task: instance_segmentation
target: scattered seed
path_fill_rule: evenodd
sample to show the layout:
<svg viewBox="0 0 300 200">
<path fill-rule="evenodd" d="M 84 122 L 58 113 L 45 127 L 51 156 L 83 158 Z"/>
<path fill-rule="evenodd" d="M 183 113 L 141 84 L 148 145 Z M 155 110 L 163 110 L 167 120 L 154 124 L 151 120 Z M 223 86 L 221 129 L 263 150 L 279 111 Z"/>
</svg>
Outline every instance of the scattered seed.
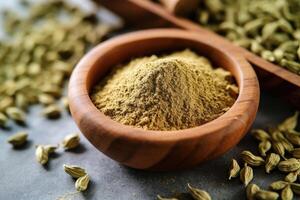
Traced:
<svg viewBox="0 0 300 200">
<path fill-rule="evenodd" d="M 9 118 L 17 122 L 18 123 L 24 124 L 25 122 L 25 113 L 23 111 L 16 107 L 10 107 L 6 109 L 6 113 Z"/>
<path fill-rule="evenodd" d="M 290 172 L 285 178 L 284 180 L 288 182 L 292 182 L 291 183 L 296 181 L 298 176 L 300 172 L 299 168 L 298 170 L 294 172 Z"/>
<path fill-rule="evenodd" d="M 288 159 L 284 161 L 279 162 L 278 167 L 279 170 L 283 172 L 292 172 L 298 170 L 300 167 L 300 162 L 298 160 L 294 158 L 289 158 L 291 159 Z"/>
<path fill-rule="evenodd" d="M 292 156 L 295 158 L 300 159 L 300 148 L 297 148 L 292 151 Z"/>
<path fill-rule="evenodd" d="M 277 168 L 277 166 L 280 161 L 280 157 L 279 155 L 275 153 L 271 153 L 267 158 L 265 168 L 267 173 L 270 173 L 276 166 Z"/>
<path fill-rule="evenodd" d="M 63 148 L 67 150 L 73 149 L 77 147 L 77 145 L 78 147 L 80 143 L 80 139 L 79 134 L 75 133 L 76 134 L 70 134 L 65 137 L 62 143 Z"/>
<path fill-rule="evenodd" d="M 192 195 L 193 199 L 198 200 L 211 200 L 211 196 L 205 191 L 197 188 L 192 187 L 189 183 L 188 185 L 188 188 L 191 195 Z"/>
<path fill-rule="evenodd" d="M 272 144 L 273 149 L 275 153 L 279 154 L 282 158 L 285 158 L 285 149 L 284 145 L 280 142 L 273 141 Z"/>
<path fill-rule="evenodd" d="M 60 117 L 61 115 L 61 110 L 57 105 L 53 104 L 51 105 L 50 105 L 45 108 L 44 107 L 43 114 L 43 115 L 50 119 L 56 119 Z"/>
<path fill-rule="evenodd" d="M 281 195 L 281 199 L 284 200 L 292 200 L 294 196 L 293 192 L 290 185 L 288 185 L 282 190 Z"/>
<path fill-rule="evenodd" d="M 88 186 L 90 179 L 89 175 L 87 174 L 83 176 L 78 178 L 75 183 L 75 187 L 77 191 L 82 192 L 86 190 Z"/>
<path fill-rule="evenodd" d="M 279 195 L 275 192 L 263 190 L 259 190 L 255 195 L 255 198 L 259 200 L 277 200 L 279 197 Z"/>
<path fill-rule="evenodd" d="M 35 156 L 36 154 L 36 159 L 40 164 L 45 165 L 48 161 L 49 157 L 49 153 L 48 152 L 42 145 L 38 145 L 36 149 Z"/>
<path fill-rule="evenodd" d="M 11 144 L 15 147 L 19 147 L 23 145 L 27 142 L 28 134 L 25 132 L 19 132 L 13 135 L 8 138 L 7 142 Z"/>
<path fill-rule="evenodd" d="M 87 174 L 86 173 L 85 169 L 82 168 L 76 165 L 68 165 L 64 164 L 63 167 L 65 172 L 67 173 L 74 178 L 78 178 L 83 176 Z"/>
<path fill-rule="evenodd" d="M 285 131 L 294 130 L 297 125 L 299 113 L 297 110 L 293 116 L 289 117 L 283 121 L 283 122 L 278 125 L 278 129 L 281 131 Z"/>
<path fill-rule="evenodd" d="M 273 190 L 278 191 L 276 190 L 281 190 L 287 186 L 288 184 L 289 186 L 289 183 L 284 181 L 277 181 L 273 182 L 270 186 L 270 189 Z"/>
<path fill-rule="evenodd" d="M 241 154 L 241 158 L 248 164 L 252 166 L 259 166 L 264 164 L 265 163 L 264 159 L 259 156 L 257 156 L 253 155 L 250 151 L 243 151 Z"/>
<path fill-rule="evenodd" d="M 251 131 L 252 134 L 257 140 L 262 141 L 269 140 L 271 138 L 269 134 L 265 131 L 261 129 L 256 129 Z"/>
<path fill-rule="evenodd" d="M 290 185 L 292 190 L 295 194 L 300 195 L 300 184 L 296 183 L 291 183 Z"/>
<path fill-rule="evenodd" d="M 245 187 L 246 186 L 252 181 L 253 177 L 253 169 L 251 167 L 246 164 L 245 164 L 243 168 L 241 169 L 240 174 L 240 179 L 243 184 L 244 182 Z"/>
<path fill-rule="evenodd" d="M 232 160 L 229 173 L 229 180 L 238 176 L 240 171 L 240 167 L 238 163 L 235 159 L 232 159 Z"/>
<path fill-rule="evenodd" d="M 258 148 L 259 151 L 262 156 L 265 157 L 267 152 L 271 149 L 272 146 L 270 141 L 266 140 L 261 142 L 260 141 Z"/>
<path fill-rule="evenodd" d="M 249 184 L 246 189 L 246 195 L 248 200 L 255 200 L 255 194 L 260 190 L 259 186 L 258 186 L 255 184 Z"/>
</svg>

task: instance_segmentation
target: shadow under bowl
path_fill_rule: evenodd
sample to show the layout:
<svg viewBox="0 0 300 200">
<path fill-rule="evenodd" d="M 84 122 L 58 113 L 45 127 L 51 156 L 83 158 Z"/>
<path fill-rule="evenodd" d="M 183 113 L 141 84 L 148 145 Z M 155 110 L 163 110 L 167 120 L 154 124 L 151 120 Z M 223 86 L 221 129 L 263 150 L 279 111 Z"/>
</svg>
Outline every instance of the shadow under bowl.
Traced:
<svg viewBox="0 0 300 200">
<path fill-rule="evenodd" d="M 74 70 L 69 83 L 69 97 L 71 113 L 77 125 L 88 140 L 99 150 L 112 159 L 127 166 L 138 169 L 162 171 L 186 168 L 194 166 L 206 160 L 214 158 L 223 154 L 237 144 L 249 129 L 255 118 L 259 102 L 259 87 L 256 75 L 249 63 L 239 53 L 223 44 L 214 42 L 208 35 L 173 29 L 155 29 L 135 32 L 123 35 L 104 42 L 97 46 L 83 57 Z M 180 50 L 188 48 L 209 59 L 215 66 L 222 67 L 232 73 L 239 87 L 239 95 L 235 103 L 226 113 L 214 120 L 197 127 L 174 131 L 153 131 L 124 125 L 113 120 L 97 109 L 92 102 L 89 95 L 93 86 L 114 66 L 128 61 L 132 58 Z"/>
</svg>

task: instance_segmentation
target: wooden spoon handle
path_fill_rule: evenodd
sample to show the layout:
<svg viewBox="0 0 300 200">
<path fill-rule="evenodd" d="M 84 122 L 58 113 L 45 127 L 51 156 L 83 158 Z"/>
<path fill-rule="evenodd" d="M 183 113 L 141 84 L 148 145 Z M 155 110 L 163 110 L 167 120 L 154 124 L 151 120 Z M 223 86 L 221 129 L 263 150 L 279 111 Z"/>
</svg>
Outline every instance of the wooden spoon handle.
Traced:
<svg viewBox="0 0 300 200">
<path fill-rule="evenodd" d="M 185 16 L 189 15 L 190 14 L 195 11 L 199 2 L 198 0 L 160 0 L 160 1 L 168 11 L 176 15 Z"/>
</svg>

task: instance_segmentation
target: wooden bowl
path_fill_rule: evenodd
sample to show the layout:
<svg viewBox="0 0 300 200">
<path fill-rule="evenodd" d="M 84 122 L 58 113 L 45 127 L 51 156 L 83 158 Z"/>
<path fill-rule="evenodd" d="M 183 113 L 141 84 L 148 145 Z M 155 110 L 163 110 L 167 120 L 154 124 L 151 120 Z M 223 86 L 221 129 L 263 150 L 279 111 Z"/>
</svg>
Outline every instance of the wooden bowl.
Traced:
<svg viewBox="0 0 300 200">
<path fill-rule="evenodd" d="M 107 41 L 97 46 L 83 57 L 73 72 L 70 81 L 68 94 L 72 116 L 82 132 L 93 145 L 107 156 L 120 163 L 133 168 L 149 170 L 166 170 L 187 168 L 198 164 L 203 161 L 214 158 L 224 153 L 237 144 L 247 131 L 253 122 L 255 118 L 259 102 L 259 87 L 256 75 L 252 68 L 234 48 L 215 43 L 208 35 L 189 32 L 177 29 L 155 29 L 130 33 Z M 121 124 L 106 116 L 95 107 L 89 96 L 91 89 L 107 72 L 112 67 L 136 57 L 178 50 L 189 48 L 202 55 L 207 57 L 213 62 L 214 66 L 220 66 L 232 72 L 239 86 L 240 93 L 235 103 L 225 114 L 210 122 L 197 127 L 175 131 L 152 131 Z"/>
</svg>

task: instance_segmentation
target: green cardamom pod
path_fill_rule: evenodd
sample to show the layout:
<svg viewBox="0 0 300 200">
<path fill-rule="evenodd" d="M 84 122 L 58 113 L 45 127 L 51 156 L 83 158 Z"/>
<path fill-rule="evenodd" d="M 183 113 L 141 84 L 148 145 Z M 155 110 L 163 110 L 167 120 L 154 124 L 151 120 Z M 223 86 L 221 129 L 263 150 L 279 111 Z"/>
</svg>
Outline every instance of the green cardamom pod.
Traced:
<svg viewBox="0 0 300 200">
<path fill-rule="evenodd" d="M 25 123 L 25 119 L 26 117 L 24 112 L 18 108 L 14 107 L 10 107 L 6 109 L 6 113 L 8 117 L 18 123 L 24 124 Z"/>
<path fill-rule="evenodd" d="M 290 185 L 288 185 L 282 190 L 281 195 L 281 199 L 284 200 L 292 200 L 294 196 L 293 192 Z"/>
<path fill-rule="evenodd" d="M 264 164 L 265 163 L 264 159 L 259 156 L 257 156 L 253 155 L 250 151 L 243 151 L 241 154 L 241 158 L 248 164 L 252 166 L 259 166 Z"/>
<path fill-rule="evenodd" d="M 276 58 L 273 53 L 273 52 L 268 50 L 264 50 L 260 52 L 261 57 L 264 59 L 268 61 L 273 62 L 277 59 Z"/>
<path fill-rule="evenodd" d="M 298 74 L 300 71 L 300 64 L 297 62 L 285 59 L 283 59 L 280 61 L 280 65 L 286 68 L 292 72 Z"/>
<path fill-rule="evenodd" d="M 49 154 L 56 152 L 54 151 L 59 147 L 56 145 L 38 145 L 36 146 L 35 155 L 36 159 L 40 164 L 44 165 L 48 162 L 49 158 Z"/>
<path fill-rule="evenodd" d="M 5 111 L 7 108 L 11 107 L 14 103 L 14 101 L 12 97 L 6 96 L 5 98 L 1 99 L 0 104 L 0 111 Z"/>
<path fill-rule="evenodd" d="M 55 152 L 55 151 L 58 147 L 58 145 L 46 145 L 42 146 L 44 147 L 46 151 L 50 154 Z"/>
<path fill-rule="evenodd" d="M 298 170 L 294 172 L 290 172 L 285 178 L 284 180 L 288 182 L 292 182 L 291 183 L 296 181 L 300 172 L 299 168 Z"/>
<path fill-rule="evenodd" d="M 259 190 L 255 195 L 255 199 L 260 200 L 277 200 L 279 197 L 279 195 L 275 192 L 263 190 Z"/>
<path fill-rule="evenodd" d="M 298 160 L 294 158 L 289 158 L 291 159 L 288 159 L 284 161 L 279 162 L 278 167 L 279 170 L 283 172 L 292 172 L 298 170 L 300 167 L 300 162 Z"/>
<path fill-rule="evenodd" d="M 39 104 L 40 103 L 44 105 L 49 105 L 55 103 L 55 98 L 52 96 L 48 94 L 40 94 L 38 97 Z"/>
<path fill-rule="evenodd" d="M 75 147 L 79 146 L 80 142 L 80 139 L 79 134 L 75 133 L 76 134 L 70 134 L 65 137 L 62 143 L 63 148 L 67 150 L 77 148 Z"/>
<path fill-rule="evenodd" d="M 296 183 L 291 183 L 290 185 L 292 190 L 295 194 L 300 195 L 300 184 Z"/>
<path fill-rule="evenodd" d="M 258 18 L 253 20 L 252 20 L 248 22 L 244 25 L 244 29 L 246 33 L 254 33 L 258 31 L 258 29 L 260 29 L 265 23 L 265 19 L 263 18 Z"/>
<path fill-rule="evenodd" d="M 25 144 L 27 141 L 28 134 L 25 132 L 19 132 L 13 135 L 8 138 L 7 142 L 11 144 L 15 147 L 19 147 Z"/>
<path fill-rule="evenodd" d="M 38 145 L 36 149 L 35 156 L 36 154 L 36 159 L 40 164 L 45 165 L 48 161 L 49 157 L 49 153 L 48 152 L 42 145 Z"/>
<path fill-rule="evenodd" d="M 85 169 L 82 168 L 78 166 L 74 165 L 68 165 L 64 164 L 63 167 L 65 172 L 67 173 L 74 178 L 78 178 L 83 176 L 87 174 L 86 173 Z"/>
<path fill-rule="evenodd" d="M 253 40 L 251 43 L 250 48 L 251 51 L 256 54 L 260 54 L 264 49 L 259 43 L 259 42 Z"/>
<path fill-rule="evenodd" d="M 6 126 L 8 122 L 8 118 L 7 118 L 5 114 L 4 116 L 4 114 L 0 112 L 0 127 L 6 127 Z"/>
<path fill-rule="evenodd" d="M 288 140 L 284 139 L 280 142 L 283 144 L 283 145 L 286 151 L 291 152 L 295 149 L 294 148 L 293 144 L 291 144 Z"/>
<path fill-rule="evenodd" d="M 62 89 L 59 87 L 53 84 L 47 84 L 43 86 L 42 86 L 41 90 L 42 92 L 50 95 L 56 98 L 60 97 L 62 92 Z"/>
<path fill-rule="evenodd" d="M 86 190 L 88 186 L 90 179 L 89 175 L 87 174 L 86 174 L 83 176 L 78 178 L 75 183 L 75 187 L 77 191 L 81 192 Z"/>
<path fill-rule="evenodd" d="M 207 1 L 206 4 L 207 9 L 212 13 L 216 14 L 217 13 L 223 10 L 223 6 L 224 6 L 222 2 L 218 0 L 215 0 L 211 1 Z"/>
<path fill-rule="evenodd" d="M 51 105 L 50 105 L 45 108 L 44 107 L 43 114 L 43 115 L 49 118 L 50 119 L 56 119 L 60 117 L 61 115 L 61 110 L 57 105 L 53 104 Z"/>
<path fill-rule="evenodd" d="M 257 140 L 262 141 L 268 140 L 271 139 L 270 134 L 265 131 L 261 129 L 256 129 L 251 131 L 252 134 Z"/>
<path fill-rule="evenodd" d="M 277 166 L 280 161 L 280 156 L 278 154 L 272 153 L 267 157 L 266 162 L 265 169 L 267 173 L 270 173 L 276 166 L 277 168 Z"/>
<path fill-rule="evenodd" d="M 255 184 L 249 184 L 246 189 L 246 192 L 247 200 L 255 200 L 255 194 L 260 190 L 259 186 L 258 186 Z"/>
<path fill-rule="evenodd" d="M 272 131 L 271 136 L 274 141 L 281 143 L 285 150 L 288 150 L 286 151 L 290 152 L 294 150 L 293 144 L 288 141 L 283 133 L 277 130 L 273 130 L 275 131 Z"/>
<path fill-rule="evenodd" d="M 284 55 L 285 52 L 281 49 L 277 48 L 279 49 L 274 50 L 273 53 L 273 54 L 275 58 L 276 62 L 280 62 L 281 59 L 283 59 Z"/>
<path fill-rule="evenodd" d="M 262 156 L 265 157 L 267 152 L 271 149 L 272 146 L 270 141 L 266 140 L 265 140 L 261 142 L 260 141 L 258 148 L 259 151 Z"/>
<path fill-rule="evenodd" d="M 263 40 L 265 40 L 269 38 L 278 28 L 279 27 L 279 23 L 276 21 L 274 22 L 272 22 L 264 25 L 262 29 L 262 36 Z"/>
<path fill-rule="evenodd" d="M 232 159 L 232 160 L 229 173 L 229 180 L 231 180 L 233 178 L 237 177 L 240 171 L 240 167 L 238 163 L 235 159 Z"/>
<path fill-rule="evenodd" d="M 287 139 L 288 140 L 294 145 L 300 146 L 300 135 L 299 135 L 293 130 L 292 130 L 288 132 L 285 132 L 285 135 Z"/>
<path fill-rule="evenodd" d="M 243 184 L 244 182 L 245 187 L 246 186 L 252 181 L 253 177 L 253 169 L 245 163 L 244 167 L 241 169 L 240 174 L 240 179 Z"/>
<path fill-rule="evenodd" d="M 281 18 L 278 22 L 279 24 L 279 28 L 283 31 L 287 33 L 293 33 L 294 30 L 292 26 L 289 22 L 289 21 L 286 20 L 282 18 L 282 20 Z"/>
<path fill-rule="evenodd" d="M 270 130 L 271 134 L 272 141 L 273 140 L 279 142 L 285 139 L 285 135 L 284 137 L 283 133 L 276 129 L 271 128 Z"/>
<path fill-rule="evenodd" d="M 289 40 L 290 41 L 287 41 L 281 44 L 279 44 L 281 45 L 277 48 L 283 50 L 285 52 L 294 52 L 296 51 L 298 47 L 298 43 L 297 41 L 293 41 Z"/>
<path fill-rule="evenodd" d="M 157 195 L 157 200 L 179 200 L 176 198 L 164 198 L 159 195 Z"/>
<path fill-rule="evenodd" d="M 240 39 L 239 39 L 233 42 L 235 45 L 248 49 L 249 48 L 251 44 L 251 40 L 244 38 Z"/>
<path fill-rule="evenodd" d="M 283 144 L 281 142 L 273 141 L 272 143 L 272 147 L 275 153 L 279 154 L 281 157 L 285 158 L 285 148 Z"/>
<path fill-rule="evenodd" d="M 199 12 L 198 18 L 199 22 L 203 25 L 206 25 L 208 22 L 209 16 L 209 12 L 205 11 L 206 10 L 202 10 L 200 11 Z"/>
<path fill-rule="evenodd" d="M 211 196 L 205 191 L 197 188 L 192 187 L 189 183 L 188 186 L 188 188 L 190 193 L 192 196 L 194 200 L 211 200 Z"/>
<path fill-rule="evenodd" d="M 300 148 L 295 148 L 292 152 L 292 156 L 295 158 L 300 159 Z"/>
<path fill-rule="evenodd" d="M 269 186 L 271 190 L 276 190 L 274 191 L 281 190 L 287 186 L 288 184 L 289 186 L 289 183 L 284 181 L 276 181 L 274 182 Z"/>
<path fill-rule="evenodd" d="M 283 122 L 278 125 L 278 129 L 281 131 L 287 131 L 295 129 L 295 128 L 297 125 L 299 113 L 298 111 L 294 113 L 295 114 L 290 117 L 286 118 Z"/>
</svg>

